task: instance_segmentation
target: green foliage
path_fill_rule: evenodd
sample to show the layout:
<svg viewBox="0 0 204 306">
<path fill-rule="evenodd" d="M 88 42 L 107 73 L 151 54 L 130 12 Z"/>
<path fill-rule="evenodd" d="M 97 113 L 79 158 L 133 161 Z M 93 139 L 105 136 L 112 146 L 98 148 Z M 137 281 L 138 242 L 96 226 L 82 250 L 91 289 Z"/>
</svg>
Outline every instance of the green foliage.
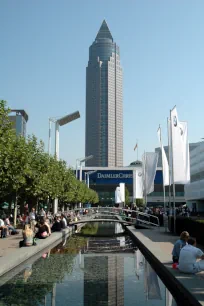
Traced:
<svg viewBox="0 0 204 306">
<path fill-rule="evenodd" d="M 128 205 L 129 205 L 129 201 L 130 203 L 129 198 L 129 192 L 126 186 L 125 188 L 125 204 Z"/>
<path fill-rule="evenodd" d="M 136 199 L 136 206 L 139 207 L 144 207 L 144 199 Z"/>
<path fill-rule="evenodd" d="M 8 198 L 12 200 L 16 203 L 17 201 L 22 204 L 25 201 L 30 202 L 35 205 L 40 201 L 46 202 L 58 198 L 61 205 L 72 203 L 96 203 L 99 201 L 96 192 L 88 188 L 84 183 L 80 182 L 75 178 L 74 173 L 71 169 L 67 168 L 66 162 L 62 160 L 58 161 L 53 157 L 44 152 L 44 145 L 42 141 L 38 142 L 37 138 L 34 135 L 30 136 L 26 139 L 21 136 L 16 136 L 16 134 L 8 117 L 10 111 L 7 107 L 6 102 L 2 100 L 0 103 L 0 199 L 3 203 Z"/>
</svg>

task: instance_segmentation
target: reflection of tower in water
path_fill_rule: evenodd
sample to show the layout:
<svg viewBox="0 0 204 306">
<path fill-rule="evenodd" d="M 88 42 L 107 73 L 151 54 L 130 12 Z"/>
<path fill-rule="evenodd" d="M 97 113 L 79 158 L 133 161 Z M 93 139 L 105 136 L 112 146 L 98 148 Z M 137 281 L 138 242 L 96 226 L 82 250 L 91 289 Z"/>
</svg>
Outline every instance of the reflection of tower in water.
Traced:
<svg viewBox="0 0 204 306">
<path fill-rule="evenodd" d="M 111 254 L 107 256 L 88 256 L 90 255 L 84 257 L 84 306 L 98 305 L 99 306 L 105 305 L 112 306 L 124 306 L 124 258 L 121 256 L 117 256 Z"/>
</svg>

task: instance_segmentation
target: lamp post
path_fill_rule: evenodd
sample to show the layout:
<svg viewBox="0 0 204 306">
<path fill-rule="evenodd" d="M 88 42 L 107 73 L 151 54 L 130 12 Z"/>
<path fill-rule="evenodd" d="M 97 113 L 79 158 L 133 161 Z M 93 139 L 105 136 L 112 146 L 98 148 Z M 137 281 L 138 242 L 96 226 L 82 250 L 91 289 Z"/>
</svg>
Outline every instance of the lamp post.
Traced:
<svg viewBox="0 0 204 306">
<path fill-rule="evenodd" d="M 51 153 L 51 124 L 52 122 L 55 123 L 55 155 L 57 162 L 59 159 L 59 127 L 67 124 L 81 117 L 79 111 L 75 111 L 77 112 L 72 113 L 58 119 L 54 118 L 49 118 L 49 135 L 48 150 L 49 156 Z M 57 213 L 58 207 L 58 199 L 55 199 L 54 202 L 53 212 L 54 214 Z"/>
<path fill-rule="evenodd" d="M 79 159 L 80 163 L 80 181 L 82 181 L 82 163 L 87 161 L 93 158 L 95 156 L 92 155 L 90 155 L 82 159 Z"/>
<path fill-rule="evenodd" d="M 87 180 L 87 186 L 89 189 L 89 176 L 92 174 L 97 172 L 97 170 L 93 171 L 86 172 Z"/>
</svg>

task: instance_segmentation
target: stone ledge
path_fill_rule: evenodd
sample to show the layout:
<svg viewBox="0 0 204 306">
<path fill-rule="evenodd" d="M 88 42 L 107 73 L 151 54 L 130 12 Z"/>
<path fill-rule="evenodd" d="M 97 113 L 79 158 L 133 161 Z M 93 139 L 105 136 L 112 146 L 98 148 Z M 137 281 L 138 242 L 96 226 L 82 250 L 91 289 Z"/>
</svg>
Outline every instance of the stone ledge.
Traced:
<svg viewBox="0 0 204 306">
<path fill-rule="evenodd" d="M 24 247 L 17 249 L 16 248 L 14 252 L 12 252 L 5 257 L 1 257 L 0 260 L 0 277 L 7 273 L 32 257 L 53 244 L 59 241 L 64 237 L 71 234 L 72 232 L 72 228 L 68 228 L 64 229 L 60 232 L 55 232 L 51 234 L 51 236 L 45 239 L 41 239 L 37 240 L 37 245 L 35 246 L 28 247 Z"/>
</svg>

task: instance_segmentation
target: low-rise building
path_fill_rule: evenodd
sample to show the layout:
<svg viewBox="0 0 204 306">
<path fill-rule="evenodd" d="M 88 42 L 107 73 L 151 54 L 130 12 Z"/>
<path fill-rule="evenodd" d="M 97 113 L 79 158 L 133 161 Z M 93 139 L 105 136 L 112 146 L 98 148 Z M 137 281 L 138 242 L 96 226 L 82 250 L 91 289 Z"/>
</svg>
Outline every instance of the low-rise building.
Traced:
<svg viewBox="0 0 204 306">
<path fill-rule="evenodd" d="M 204 212 L 204 142 L 202 142 L 191 152 L 190 157 L 190 167 L 191 179 L 190 183 L 185 185 L 185 198 L 187 202 L 187 204 L 190 209 L 191 210 L 195 212 Z"/>
</svg>

